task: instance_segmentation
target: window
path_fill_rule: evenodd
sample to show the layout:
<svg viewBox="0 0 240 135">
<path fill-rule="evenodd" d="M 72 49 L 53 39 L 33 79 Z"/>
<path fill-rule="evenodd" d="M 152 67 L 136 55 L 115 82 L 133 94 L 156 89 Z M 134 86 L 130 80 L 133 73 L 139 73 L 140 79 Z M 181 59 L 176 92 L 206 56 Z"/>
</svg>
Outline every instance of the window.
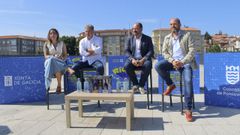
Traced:
<svg viewBox="0 0 240 135">
<path fill-rule="evenodd" d="M 10 41 L 11 43 L 9 44 L 14 45 L 16 46 L 17 45 L 16 40 L 17 39 L 12 39 Z"/>
</svg>

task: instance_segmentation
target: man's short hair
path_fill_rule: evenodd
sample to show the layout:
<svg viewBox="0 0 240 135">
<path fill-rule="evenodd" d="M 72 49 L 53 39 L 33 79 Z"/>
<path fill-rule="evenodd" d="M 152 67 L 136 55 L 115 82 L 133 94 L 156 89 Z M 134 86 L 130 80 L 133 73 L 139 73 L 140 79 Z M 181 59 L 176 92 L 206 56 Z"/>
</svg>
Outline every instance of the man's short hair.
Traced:
<svg viewBox="0 0 240 135">
<path fill-rule="evenodd" d="M 179 18 L 170 18 L 176 20 L 178 24 L 182 25 L 181 24 L 181 22 Z"/>
<path fill-rule="evenodd" d="M 138 25 L 142 30 L 143 28 L 143 27 L 142 23 L 138 22 L 136 22 L 135 25 Z"/>
<path fill-rule="evenodd" d="M 89 24 L 85 26 L 85 30 L 88 29 L 94 30 L 94 26 L 90 24 Z"/>
</svg>

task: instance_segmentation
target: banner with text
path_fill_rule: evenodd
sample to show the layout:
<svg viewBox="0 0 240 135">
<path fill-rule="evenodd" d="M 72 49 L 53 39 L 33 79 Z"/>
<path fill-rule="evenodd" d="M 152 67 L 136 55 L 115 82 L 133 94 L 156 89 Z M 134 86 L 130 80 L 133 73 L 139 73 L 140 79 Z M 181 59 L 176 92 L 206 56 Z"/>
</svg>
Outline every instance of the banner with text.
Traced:
<svg viewBox="0 0 240 135">
<path fill-rule="evenodd" d="M 1 57 L 0 60 L 0 104 L 11 103 L 28 102 L 43 101 L 45 98 L 44 76 L 44 58 L 42 57 Z"/>
<path fill-rule="evenodd" d="M 239 60 L 240 53 L 208 53 L 210 54 L 205 54 L 204 59 L 204 67 L 205 91 L 204 89 L 205 95 L 205 104 L 208 105 L 214 105 L 219 106 L 236 108 L 240 108 L 240 58 Z"/>
<path fill-rule="evenodd" d="M 109 67 L 109 75 L 112 75 L 113 76 L 112 83 L 112 88 L 115 89 L 116 89 L 116 80 L 118 77 L 121 82 L 122 80 L 123 82 L 124 78 L 128 78 L 128 76 L 124 68 L 124 65 L 127 58 L 126 56 L 109 56 L 108 59 L 109 65 L 108 63 Z"/>
</svg>

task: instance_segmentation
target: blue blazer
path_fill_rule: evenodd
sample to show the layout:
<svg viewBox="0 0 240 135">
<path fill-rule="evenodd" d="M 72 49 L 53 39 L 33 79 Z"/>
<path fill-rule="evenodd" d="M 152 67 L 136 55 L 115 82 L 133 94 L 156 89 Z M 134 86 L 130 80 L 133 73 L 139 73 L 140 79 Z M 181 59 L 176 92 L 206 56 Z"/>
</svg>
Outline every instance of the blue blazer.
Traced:
<svg viewBox="0 0 240 135">
<path fill-rule="evenodd" d="M 151 59 L 154 55 L 153 45 L 151 37 L 148 36 L 144 34 L 142 34 L 141 43 L 141 49 L 140 47 L 141 56 L 146 58 L 146 59 L 151 61 Z M 129 60 L 133 58 L 134 58 L 136 47 L 136 40 L 134 40 L 134 36 L 131 36 L 127 41 L 125 47 L 125 52 L 128 57 Z"/>
</svg>

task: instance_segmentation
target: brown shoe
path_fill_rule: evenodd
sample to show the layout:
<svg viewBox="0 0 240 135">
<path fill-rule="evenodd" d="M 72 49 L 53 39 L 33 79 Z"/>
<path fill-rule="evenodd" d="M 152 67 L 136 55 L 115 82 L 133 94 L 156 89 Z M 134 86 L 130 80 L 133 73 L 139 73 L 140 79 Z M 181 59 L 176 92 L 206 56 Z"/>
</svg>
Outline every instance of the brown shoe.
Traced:
<svg viewBox="0 0 240 135">
<path fill-rule="evenodd" d="M 187 122 L 192 122 L 193 118 L 192 117 L 192 112 L 190 110 L 186 110 L 185 113 L 185 115 Z"/>
<path fill-rule="evenodd" d="M 172 85 L 168 86 L 164 93 L 162 94 L 166 95 L 169 95 L 176 87 L 173 83 Z"/>
</svg>

